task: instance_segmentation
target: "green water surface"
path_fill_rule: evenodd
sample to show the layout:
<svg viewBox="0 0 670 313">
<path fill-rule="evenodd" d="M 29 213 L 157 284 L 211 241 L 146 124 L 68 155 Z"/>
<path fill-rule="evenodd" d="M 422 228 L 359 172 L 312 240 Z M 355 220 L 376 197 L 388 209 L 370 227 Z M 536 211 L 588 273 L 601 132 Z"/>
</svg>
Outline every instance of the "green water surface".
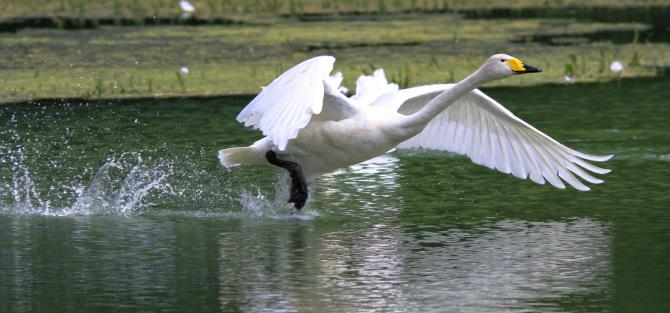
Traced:
<svg viewBox="0 0 670 313">
<path fill-rule="evenodd" d="M 595 84 L 488 89 L 484 90 L 528 122 L 576 150 L 597 154 L 615 154 L 615 158 L 601 166 L 614 170 L 589 192 L 540 186 L 472 164 L 467 158 L 438 152 L 395 152 L 320 178 L 311 185 L 312 196 L 303 212 L 295 215 L 287 205 L 286 175 L 271 167 L 221 169 L 215 154 L 222 147 L 250 144 L 260 134 L 242 127 L 233 119 L 250 98 L 183 99 L 122 102 L 59 102 L 0 106 L 0 312 L 514 312 L 670 312 L 670 78 L 654 78 Z"/>
</svg>

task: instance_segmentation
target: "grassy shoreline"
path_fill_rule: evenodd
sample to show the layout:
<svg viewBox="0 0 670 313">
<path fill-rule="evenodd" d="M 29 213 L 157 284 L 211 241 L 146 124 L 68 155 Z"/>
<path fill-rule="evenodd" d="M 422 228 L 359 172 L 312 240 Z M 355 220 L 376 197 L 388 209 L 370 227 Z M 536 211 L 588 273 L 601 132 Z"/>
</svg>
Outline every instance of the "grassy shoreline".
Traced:
<svg viewBox="0 0 670 313">
<path fill-rule="evenodd" d="M 16 105 L 35 104 L 44 105 L 59 104 L 82 103 L 97 103 L 99 102 L 112 104 L 117 103 L 122 103 L 126 104 L 133 103 L 138 103 L 150 101 L 177 101 L 181 99 L 202 100 L 215 100 L 220 99 L 224 103 L 232 102 L 237 103 L 242 103 L 247 102 L 255 97 L 258 93 L 250 93 L 246 94 L 227 94 L 197 95 L 185 95 L 181 94 L 154 96 L 138 96 L 99 98 L 65 97 L 51 98 L 26 99 L 20 101 L 0 103 L 2 105 Z M 626 85 L 630 82 L 638 82 L 662 79 L 668 80 L 667 70 L 658 76 L 644 76 L 624 77 L 614 80 L 584 81 L 577 84 L 552 83 L 550 82 L 531 85 L 517 85 L 513 84 L 501 85 L 488 85 L 478 88 L 485 92 L 488 92 L 502 89 L 513 88 L 541 88 L 546 86 L 567 88 L 580 87 L 586 85 L 612 84 L 619 85 Z"/>
<path fill-rule="evenodd" d="M 186 96 L 243 95 L 253 94 L 290 66 L 312 56 L 328 54 L 338 58 L 334 71 L 342 71 L 345 77 L 344 84 L 353 91 L 357 76 L 384 67 L 388 78 L 404 87 L 433 83 L 455 82 L 474 71 L 485 58 L 493 53 L 506 52 L 543 68 L 544 73 L 491 84 L 524 86 L 551 83 L 562 84 L 612 80 L 628 77 L 650 77 L 670 65 L 670 45 L 666 42 L 647 41 L 642 34 L 651 26 L 644 24 L 627 22 L 617 23 L 587 22 L 562 18 L 466 19 L 457 14 L 395 14 L 376 19 L 317 20 L 308 22 L 293 19 L 269 18 L 258 24 L 185 26 L 181 25 L 141 27 L 107 26 L 73 31 L 60 29 L 26 29 L 13 33 L 0 33 L 0 103 L 61 98 L 109 99 Z M 620 44 L 605 40 L 593 40 L 571 43 L 572 38 L 584 38 L 602 31 L 631 37 Z M 620 60 L 626 68 L 622 74 L 610 73 L 609 66 L 613 60 Z M 536 37 L 560 39 L 569 43 L 555 45 L 534 41 Z M 572 77 L 573 82 L 566 81 L 566 76 Z M 184 67 L 188 69 L 188 73 L 181 72 Z"/>
</svg>

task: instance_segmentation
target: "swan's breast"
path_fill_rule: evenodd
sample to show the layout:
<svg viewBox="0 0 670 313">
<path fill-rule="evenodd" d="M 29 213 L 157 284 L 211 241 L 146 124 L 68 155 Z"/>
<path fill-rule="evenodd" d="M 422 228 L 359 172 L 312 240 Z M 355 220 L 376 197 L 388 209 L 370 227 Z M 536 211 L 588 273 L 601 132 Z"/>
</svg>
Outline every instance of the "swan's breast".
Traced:
<svg viewBox="0 0 670 313">
<path fill-rule="evenodd" d="M 402 139 L 397 136 L 397 132 L 390 128 L 391 119 L 387 116 L 379 114 L 360 114 L 350 118 L 338 121 L 313 121 L 300 131 L 298 138 L 292 140 L 287 148 L 286 152 L 290 154 L 309 171 L 322 173 L 327 172 L 361 162 L 382 154 L 396 146 Z"/>
</svg>

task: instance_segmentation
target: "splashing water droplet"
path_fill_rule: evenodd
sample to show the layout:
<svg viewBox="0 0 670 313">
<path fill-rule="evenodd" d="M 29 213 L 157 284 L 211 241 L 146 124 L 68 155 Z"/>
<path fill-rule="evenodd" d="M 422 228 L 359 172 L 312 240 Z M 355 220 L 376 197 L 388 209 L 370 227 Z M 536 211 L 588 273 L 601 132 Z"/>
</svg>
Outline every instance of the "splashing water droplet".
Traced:
<svg viewBox="0 0 670 313">
<path fill-rule="evenodd" d="M 132 154 L 135 160 L 131 162 L 126 162 L 111 158 L 96 172 L 87 189 L 83 190 L 72 207 L 72 211 L 81 214 L 92 214 L 96 213 L 125 215 L 134 213 L 153 204 L 145 200 L 154 192 L 169 194 L 175 194 L 172 186 L 165 181 L 174 173 L 172 161 L 160 162 L 156 165 L 150 166 L 145 164 L 140 154 Z"/>
</svg>

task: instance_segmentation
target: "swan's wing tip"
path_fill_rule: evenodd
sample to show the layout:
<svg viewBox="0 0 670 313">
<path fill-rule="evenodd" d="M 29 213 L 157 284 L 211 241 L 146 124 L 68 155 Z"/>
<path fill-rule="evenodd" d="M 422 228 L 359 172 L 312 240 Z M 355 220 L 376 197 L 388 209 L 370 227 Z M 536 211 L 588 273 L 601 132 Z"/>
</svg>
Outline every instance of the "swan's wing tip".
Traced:
<svg viewBox="0 0 670 313">
<path fill-rule="evenodd" d="M 592 189 L 587 186 L 582 186 L 584 187 L 574 187 L 578 190 L 583 192 L 587 192 L 591 190 Z"/>
<path fill-rule="evenodd" d="M 574 155 L 581 158 L 592 161 L 599 162 L 604 162 L 609 160 L 613 158 L 614 154 L 602 155 L 596 155 L 584 153 L 578 151 L 574 151 Z"/>
</svg>

